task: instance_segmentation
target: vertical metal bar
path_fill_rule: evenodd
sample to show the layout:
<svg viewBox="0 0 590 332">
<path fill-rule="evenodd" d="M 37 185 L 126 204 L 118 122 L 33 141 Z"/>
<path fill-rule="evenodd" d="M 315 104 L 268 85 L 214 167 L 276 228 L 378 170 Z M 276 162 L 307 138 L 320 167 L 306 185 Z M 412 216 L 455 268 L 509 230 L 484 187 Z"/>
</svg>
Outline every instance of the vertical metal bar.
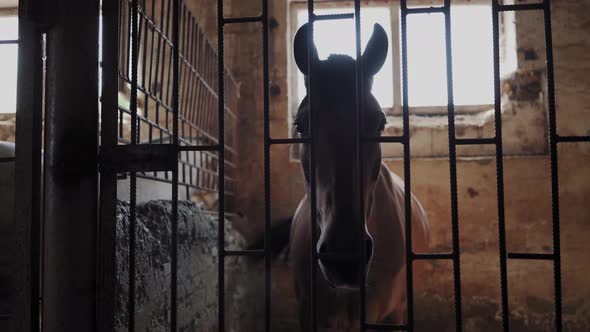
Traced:
<svg viewBox="0 0 590 332">
<path fill-rule="evenodd" d="M 406 252 L 406 285 L 407 307 L 407 331 L 413 331 L 414 322 L 413 299 L 413 257 L 412 236 L 411 213 L 411 187 L 410 148 L 409 107 L 408 94 L 407 33 L 407 17 L 408 13 L 407 0 L 401 0 L 401 38 L 402 60 L 402 77 L 403 97 L 402 114 L 404 145 L 404 181 L 405 199 L 404 197 Z"/>
<path fill-rule="evenodd" d="M 503 331 L 508 332 L 509 330 L 508 286 L 507 281 L 507 259 L 504 205 L 503 163 L 502 128 L 501 96 L 500 83 L 499 19 L 498 0 L 492 0 L 492 7 L 493 39 L 493 46 L 494 54 L 493 58 L 494 66 L 494 89 L 495 111 L 495 119 L 496 157 L 497 198 L 498 208 L 499 251 L 500 265 L 502 316 Z"/>
<path fill-rule="evenodd" d="M 308 37 L 309 42 L 308 49 L 308 105 L 310 112 L 309 120 L 310 134 L 310 159 L 309 163 L 310 183 L 311 218 L 310 217 L 311 239 L 310 251 L 311 275 L 311 304 L 310 308 L 311 312 L 311 327 L 313 332 L 317 332 L 318 326 L 317 303 L 317 253 L 316 249 L 317 237 L 317 226 L 316 222 L 317 216 L 316 177 L 316 171 L 315 167 L 316 163 L 317 130 L 318 116 L 317 112 L 313 112 L 313 92 L 313 68 L 314 66 L 312 45 L 315 45 L 314 40 L 314 0 L 308 0 L 308 20 L 309 24 Z"/>
<path fill-rule="evenodd" d="M 455 131 L 454 97 L 453 88 L 452 44 L 451 15 L 451 5 L 450 0 L 444 0 L 445 34 L 446 56 L 447 95 L 448 123 L 449 154 L 450 178 L 451 208 L 452 235 L 454 292 L 456 331 L 462 331 L 462 311 L 460 261 L 459 228 L 458 213 L 457 182 L 456 150 Z"/>
<path fill-rule="evenodd" d="M 35 15 L 38 10 L 38 2 L 30 0 L 21 0 L 19 4 L 18 37 L 18 54 L 17 103 L 16 122 L 15 175 L 15 209 L 13 224 L 14 230 L 15 259 L 13 265 L 15 273 L 14 284 L 14 327 L 16 331 L 37 331 L 39 327 L 39 299 L 40 291 L 39 286 L 41 203 L 41 153 L 43 69 L 42 58 L 42 41 L 41 34 L 35 21 Z"/>
<path fill-rule="evenodd" d="M 551 0 L 544 0 L 544 7 L 545 41 L 546 48 L 548 104 L 549 118 L 549 133 L 550 147 L 551 169 L 551 181 L 553 232 L 554 270 L 554 286 L 555 308 L 555 323 L 556 331 L 561 332 L 563 327 L 562 316 L 561 265 L 560 226 L 559 199 L 558 162 L 558 155 L 557 146 L 558 140 L 556 124 L 555 93 L 554 71 L 553 60 L 553 50 L 551 20 Z"/>
<path fill-rule="evenodd" d="M 129 228 L 129 236 L 128 249 L 129 253 L 128 296 L 127 311 L 128 309 L 128 328 L 129 332 L 135 332 L 136 271 L 136 234 L 137 226 L 136 213 L 137 177 L 135 172 L 131 172 L 130 177 L 130 205 Z M 138 64 L 138 14 L 138 0 L 132 0 L 131 5 L 130 31 L 131 47 L 131 92 L 130 101 L 131 123 L 131 145 L 137 144 L 137 122 Z"/>
<path fill-rule="evenodd" d="M 100 209 L 99 261 L 98 322 L 98 332 L 109 332 L 115 330 L 115 313 L 116 255 L 116 209 L 117 185 L 116 172 L 110 171 L 102 171 L 100 178 Z M 102 57 L 101 118 L 101 147 L 115 147 L 117 143 L 118 95 L 119 45 L 118 39 L 119 21 L 119 9 L 118 0 L 103 0 L 102 7 Z"/>
<path fill-rule="evenodd" d="M 177 251 L 178 247 L 178 160 L 177 161 L 172 171 L 172 197 L 171 258 L 171 320 L 170 331 L 177 332 L 177 279 L 178 265 L 177 261 L 178 255 Z M 172 94 L 173 128 L 173 144 L 178 148 L 179 142 L 178 124 L 179 120 L 179 80 L 180 76 L 179 67 L 180 9 L 180 0 L 171 0 L 173 3 L 173 34 L 172 38 L 173 42 L 173 73 L 172 77 L 173 81 Z"/>
<path fill-rule="evenodd" d="M 47 136 L 45 155 L 46 168 L 45 181 L 45 254 L 43 324 L 43 331 L 94 331 L 96 327 L 97 254 L 98 194 L 98 39 L 99 5 L 97 1 L 64 0 L 54 8 L 53 25 L 47 34 L 47 55 L 46 132 Z"/>
<path fill-rule="evenodd" d="M 358 214 L 360 243 L 364 244 L 365 225 L 364 198 L 362 194 L 363 190 L 363 164 L 361 163 L 362 153 L 361 132 L 363 117 L 363 86 L 361 46 L 361 24 L 360 0 L 354 0 L 354 7 L 355 39 L 356 58 L 355 73 L 356 86 L 355 107 L 356 125 L 354 129 L 356 156 L 355 161 L 357 169 L 357 178 L 358 184 L 355 196 L 355 200 L 359 205 Z M 359 298 L 360 306 L 359 308 L 360 312 L 360 332 L 366 331 L 366 273 L 363 271 L 361 275 Z M 366 263 L 366 246 L 361 244 L 360 261 L 360 268 L 363 269 Z"/>
<path fill-rule="evenodd" d="M 265 208 L 265 222 L 264 239 L 265 261 L 265 331 L 271 332 L 271 242 L 270 223 L 271 213 L 270 160 L 270 117 L 269 72 L 269 38 L 268 15 L 268 0 L 262 0 L 262 12 L 263 46 L 263 72 L 264 108 L 263 112 L 264 120 L 264 172 L 265 190 L 264 194 Z M 219 162 L 224 162 L 224 159 Z"/>
<path fill-rule="evenodd" d="M 218 172 L 218 191 L 219 195 L 218 212 L 218 309 L 218 331 L 225 332 L 225 280 L 224 276 L 225 272 L 225 231 L 224 227 L 225 219 L 225 197 L 224 193 L 225 183 L 225 161 L 225 149 L 224 126 L 224 107 L 225 101 L 224 78 L 224 11 L 223 0 L 217 0 L 217 21 L 218 43 L 217 57 L 218 91 L 218 138 L 219 146 L 218 157 L 221 162 L 217 162 Z"/>
</svg>

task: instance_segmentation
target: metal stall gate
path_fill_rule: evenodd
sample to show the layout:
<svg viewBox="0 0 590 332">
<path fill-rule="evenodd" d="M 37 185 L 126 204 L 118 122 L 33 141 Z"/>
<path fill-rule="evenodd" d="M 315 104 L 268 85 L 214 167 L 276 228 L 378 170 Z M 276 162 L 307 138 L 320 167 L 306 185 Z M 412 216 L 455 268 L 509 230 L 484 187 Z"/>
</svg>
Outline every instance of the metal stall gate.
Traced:
<svg viewBox="0 0 590 332">
<path fill-rule="evenodd" d="M 137 186 L 139 181 L 148 180 L 172 184 L 172 214 L 171 235 L 170 330 L 177 331 L 177 290 L 178 202 L 180 194 L 189 199 L 192 192 L 218 192 L 218 329 L 225 332 L 225 258 L 229 256 L 256 256 L 265 258 L 265 331 L 271 331 L 272 305 L 271 301 L 270 194 L 270 147 L 275 144 L 310 143 L 312 167 L 316 160 L 314 116 L 310 117 L 311 136 L 306 138 L 272 138 L 270 134 L 269 93 L 269 20 L 268 0 L 262 0 L 262 15 L 253 17 L 225 18 L 223 0 L 217 0 L 217 48 L 213 47 L 182 0 L 102 0 L 102 75 L 100 129 L 100 217 L 98 243 L 98 283 L 96 328 L 101 331 L 114 331 L 116 264 L 116 204 L 118 179 L 128 178 L 130 183 L 129 270 L 128 330 L 134 332 L 136 263 L 135 245 Z M 557 147 L 558 143 L 590 141 L 588 136 L 558 136 L 556 130 L 550 0 L 535 4 L 501 5 L 498 0 L 492 0 L 494 59 L 495 137 L 482 139 L 461 139 L 455 137 L 451 45 L 451 0 L 445 0 L 442 7 L 409 8 L 406 0 L 401 0 L 402 77 L 403 83 L 403 136 L 362 137 L 358 126 L 355 131 L 356 149 L 359 156 L 365 141 L 402 144 L 404 168 L 408 315 L 406 325 L 369 325 L 365 318 L 365 287 L 363 282 L 360 293 L 361 313 L 360 330 L 414 330 L 414 309 L 412 263 L 417 260 L 451 260 L 453 264 L 456 331 L 462 331 L 460 261 L 456 145 L 490 145 L 496 146 L 496 155 L 499 251 L 503 328 L 509 330 L 507 259 L 551 260 L 554 265 L 555 330 L 562 331 L 560 235 L 559 218 L 559 193 Z M 547 67 L 553 234 L 553 254 L 507 252 L 504 212 L 503 160 L 500 93 L 499 44 L 499 12 L 539 9 L 544 14 Z M 453 251 L 449 253 L 413 253 L 411 239 L 410 123 L 408 101 L 407 16 L 420 13 L 442 13 L 445 17 L 451 199 Z M 237 85 L 224 64 L 224 25 L 260 22 L 263 42 L 264 134 L 265 246 L 263 250 L 224 250 L 224 224 L 232 209 L 233 171 L 236 161 Z M 19 61 L 19 105 L 17 142 L 23 144 L 16 154 L 17 179 L 25 180 L 18 192 L 17 219 L 22 222 L 17 235 L 24 247 L 21 251 L 24 267 L 18 269 L 23 281 L 30 287 L 19 289 L 18 322 L 28 322 L 21 330 L 37 330 L 38 314 L 40 253 L 38 245 L 41 196 L 41 91 L 42 73 L 41 29 L 30 1 L 21 1 L 21 25 L 19 43 L 24 46 Z M 313 0 L 308 0 L 309 40 L 313 40 L 313 21 L 354 18 L 356 34 L 356 56 L 360 58 L 360 40 L 361 0 L 354 0 L 354 13 L 334 15 L 315 15 Z M 311 325 L 317 330 L 317 289 L 312 285 Z M 312 222 L 316 216 L 315 177 L 312 173 L 311 178 Z M 357 84 L 357 119 L 362 118 L 361 85 Z M 315 285 L 317 252 L 312 244 L 312 282 Z M 364 68 L 357 64 L 356 73 L 358 82 Z M 312 243 L 316 243 L 317 235 L 313 226 Z M 22 68 L 26 63 L 35 65 L 28 69 Z M 0 159 L 1 163 L 16 159 Z M 119 101 L 128 98 L 128 104 Z"/>
<path fill-rule="evenodd" d="M 129 201 L 128 250 L 129 263 L 128 290 L 125 312 L 130 332 L 136 329 L 137 260 L 137 203 L 141 183 L 164 183 L 171 198 L 170 281 L 170 330 L 178 330 L 177 308 L 178 272 L 178 198 L 190 200 L 193 195 L 218 193 L 218 213 L 210 212 L 219 222 L 219 248 L 224 244 L 223 221 L 232 216 L 233 176 L 237 158 L 236 144 L 238 85 L 223 64 L 223 50 L 217 51 L 185 3 L 178 0 L 104 0 L 102 4 L 102 95 L 100 163 L 100 218 L 98 319 L 99 331 L 112 331 L 115 327 L 116 289 L 117 276 L 116 257 L 117 232 L 116 217 L 117 194 L 121 195 L 121 181 L 129 180 L 129 196 L 117 198 Z M 219 263 L 220 276 L 223 276 L 223 264 Z"/>
<path fill-rule="evenodd" d="M 361 322 L 360 330 L 414 330 L 414 309 L 412 263 L 417 260 L 451 260 L 453 264 L 454 294 L 456 330 L 463 331 L 462 318 L 459 232 L 457 188 L 457 169 L 456 146 L 461 145 L 475 145 L 490 144 L 496 147 L 497 201 L 498 205 L 499 227 L 498 231 L 500 268 L 502 321 L 504 331 L 509 331 L 508 287 L 507 282 L 507 259 L 547 260 L 554 262 L 555 331 L 562 331 L 560 234 L 559 221 L 559 194 L 557 164 L 557 144 L 561 142 L 587 142 L 589 137 L 559 137 L 556 132 L 555 97 L 551 26 L 551 0 L 545 0 L 541 3 L 529 4 L 503 5 L 497 0 L 492 0 L 493 44 L 494 58 L 495 136 L 491 138 L 475 139 L 455 138 L 455 119 L 453 89 L 453 76 L 451 44 L 451 0 L 445 0 L 441 7 L 416 7 L 408 8 L 408 0 L 401 0 L 401 39 L 403 102 L 403 135 L 395 137 L 360 137 L 360 120 L 356 129 L 357 149 L 359 159 L 363 141 L 376 141 L 384 143 L 397 143 L 403 145 L 403 153 L 405 192 L 406 269 L 407 287 L 407 324 L 401 325 L 367 324 L 366 320 L 365 283 L 361 284 L 360 298 Z M 553 254 L 507 252 L 504 205 L 501 92 L 500 85 L 499 13 L 505 11 L 527 11 L 538 10 L 543 12 L 547 63 L 547 81 L 551 170 L 552 212 L 553 228 Z M 408 92 L 407 16 L 422 13 L 443 13 L 445 21 L 448 127 L 450 172 L 452 239 L 452 253 L 414 253 L 412 245 L 411 209 L 410 144 L 410 130 Z M 355 18 L 356 42 L 356 57 L 360 59 L 360 0 L 354 0 L 354 12 L 349 14 L 329 15 L 314 15 L 314 0 L 308 0 L 309 40 L 313 40 L 313 21 L 349 18 Z M 357 120 L 361 119 L 362 105 L 359 101 L 362 97 L 361 77 L 362 67 L 357 61 Z M 311 315 L 313 330 L 317 331 L 317 301 L 316 286 L 312 285 L 312 298 Z M 312 215 L 311 220 L 315 220 L 316 211 L 315 198 L 314 167 L 310 166 Z M 317 115 L 310 117 L 311 137 L 303 142 L 311 145 L 311 166 L 315 162 L 314 151 L 314 119 Z M 313 244 L 309 255 L 312 255 L 312 283 L 315 283 L 317 253 Z M 317 237 L 312 224 L 312 243 L 315 244 Z M 281 140 L 280 143 L 296 143 L 302 140 Z M 364 204 L 359 200 L 360 217 L 364 215 L 362 211 Z M 266 144 L 273 143 L 272 139 L 265 137 Z M 309 75 L 313 75 L 310 61 Z M 366 256 L 364 252 L 359 256 L 364 260 Z M 308 95 L 312 104 L 314 96 Z M 360 160 L 356 160 L 357 165 L 361 165 Z"/>
<path fill-rule="evenodd" d="M 217 181 L 216 186 L 209 182 L 205 189 L 219 191 L 218 276 L 218 331 L 225 331 L 225 289 L 224 284 L 225 258 L 229 256 L 256 256 L 265 258 L 265 331 L 271 331 L 272 306 L 270 292 L 271 278 L 270 231 L 270 145 L 302 143 L 311 145 L 310 165 L 316 161 L 314 116 L 310 117 L 311 136 L 306 138 L 271 138 L 269 124 L 269 20 L 268 0 L 262 0 L 261 16 L 225 18 L 223 0 L 217 0 L 217 52 L 211 49 L 181 0 L 162 1 L 159 23 L 149 13 L 154 13 L 154 1 L 103 1 L 103 69 L 101 171 L 101 221 L 100 302 L 102 331 L 112 329 L 114 257 L 116 178 L 127 173 L 131 182 L 130 266 L 134 267 L 135 191 L 138 178 L 147 177 L 170 182 L 175 187 L 183 184 L 201 189 L 201 183 L 180 176 L 178 159 L 185 153 L 205 153 L 218 161 L 207 165 Z M 371 324 L 366 323 L 365 284 L 361 285 L 361 330 L 414 330 L 414 312 L 412 263 L 417 260 L 450 260 L 453 264 L 456 331 L 462 331 L 461 289 L 456 146 L 461 145 L 495 145 L 496 153 L 499 252 L 503 326 L 505 331 L 509 330 L 507 259 L 553 260 L 554 266 L 555 330 L 562 331 L 558 178 L 557 173 L 557 143 L 588 141 L 588 137 L 559 137 L 556 132 L 550 1 L 537 4 L 504 5 L 492 0 L 494 61 L 495 137 L 480 139 L 456 138 L 453 90 L 453 72 L 451 54 L 451 0 L 445 0 L 442 7 L 408 7 L 407 0 L 401 0 L 401 39 L 403 98 L 403 136 L 361 137 L 359 127 L 354 133 L 357 140 L 356 150 L 359 156 L 364 142 L 369 140 L 403 145 L 405 192 L 407 307 L 407 323 L 403 325 Z M 499 57 L 499 12 L 539 9 L 544 14 L 547 61 L 553 226 L 553 254 L 507 252 L 504 207 L 503 162 Z M 447 75 L 452 237 L 452 253 L 416 253 L 412 252 L 410 148 L 410 123 L 408 101 L 407 16 L 421 13 L 443 13 L 445 20 L 445 33 Z M 224 65 L 224 28 L 227 24 L 261 23 L 263 48 L 264 134 L 265 250 L 228 251 L 223 248 L 225 234 L 223 226 L 226 214 L 226 179 L 232 151 L 225 135 L 234 118 L 225 106 L 233 85 Z M 170 329 L 177 330 L 177 212 L 178 190 L 172 189 L 173 211 L 171 257 L 172 261 Z M 360 59 L 360 0 L 354 0 L 354 13 L 333 15 L 314 15 L 314 0 L 308 0 L 309 40 L 313 40 L 313 21 L 354 18 L 356 34 L 356 56 Z M 191 96 L 195 84 L 199 86 L 197 94 L 207 93 L 217 99 L 217 118 L 211 118 L 210 107 L 214 107 L 215 101 L 207 105 L 187 103 L 183 96 Z M 313 330 L 317 331 L 316 249 L 312 244 L 312 297 L 311 314 Z M 129 279 L 129 330 L 133 331 L 135 272 L 131 267 Z M 129 85 L 130 102 L 128 110 L 119 106 L 117 94 L 123 82 Z M 155 114 L 138 112 L 138 98 L 145 95 L 145 102 L 157 105 Z M 357 120 L 362 114 L 360 79 L 363 68 L 357 63 Z M 315 220 L 316 211 L 314 167 L 310 167 L 312 216 L 310 220 Z M 154 80 L 165 84 L 166 89 L 153 89 Z M 312 227 L 312 243 L 317 241 L 316 227 Z M 125 129 L 126 120 L 131 128 Z M 216 55 L 216 65 L 212 59 Z"/>
</svg>

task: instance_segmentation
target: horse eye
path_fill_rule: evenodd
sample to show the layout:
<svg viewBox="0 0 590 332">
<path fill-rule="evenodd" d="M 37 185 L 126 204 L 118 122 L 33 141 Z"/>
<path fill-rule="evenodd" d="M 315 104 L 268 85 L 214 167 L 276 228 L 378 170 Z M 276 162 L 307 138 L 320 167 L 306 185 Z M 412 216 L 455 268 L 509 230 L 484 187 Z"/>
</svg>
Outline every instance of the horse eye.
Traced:
<svg viewBox="0 0 590 332">
<path fill-rule="evenodd" d="M 295 124 L 295 127 L 298 133 L 303 136 L 304 134 L 305 136 L 305 129 L 304 125 L 299 122 L 301 121 L 297 121 L 293 124 Z"/>
</svg>

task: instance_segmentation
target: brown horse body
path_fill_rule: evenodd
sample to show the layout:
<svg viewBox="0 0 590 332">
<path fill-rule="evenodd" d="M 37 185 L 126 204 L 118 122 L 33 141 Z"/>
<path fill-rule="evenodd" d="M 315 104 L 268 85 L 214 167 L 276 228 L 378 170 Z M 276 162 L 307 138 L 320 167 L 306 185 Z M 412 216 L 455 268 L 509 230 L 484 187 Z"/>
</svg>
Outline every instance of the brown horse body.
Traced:
<svg viewBox="0 0 590 332">
<path fill-rule="evenodd" d="M 357 60 L 344 55 L 332 55 L 326 60 L 320 60 L 314 45 L 309 40 L 309 29 L 305 24 L 295 35 L 294 55 L 298 68 L 305 74 L 307 94 L 299 107 L 294 124 L 301 137 L 313 137 L 315 156 L 313 164 L 310 144 L 300 144 L 301 165 L 306 184 L 307 194 L 302 200 L 294 216 L 291 231 L 291 258 L 302 331 L 311 332 L 311 247 L 317 252 L 317 306 L 318 322 L 322 330 L 344 331 L 359 327 L 360 309 L 360 286 L 364 279 L 366 283 L 366 317 L 368 322 L 381 322 L 388 317 L 399 323 L 404 317 L 406 297 L 405 266 L 406 249 L 403 181 L 382 163 L 380 144 L 374 140 L 362 140 L 360 147 L 354 133 L 358 129 L 361 138 L 380 136 L 385 126 L 386 119 L 371 91 L 374 76 L 382 67 L 388 51 L 388 39 L 382 27 L 377 25 L 360 60 L 362 76 L 356 77 Z M 428 243 L 427 219 L 424 210 L 412 195 L 413 248 L 418 251 L 424 251 Z M 312 179 L 315 179 L 316 207 L 316 220 L 311 220 L 310 196 Z M 362 110 L 358 118 L 356 112 L 358 80 L 362 89 Z M 311 234 L 312 227 L 316 227 L 318 238 L 316 243 L 312 243 Z M 315 123 L 312 135 L 311 120 Z"/>
<path fill-rule="evenodd" d="M 403 181 L 382 163 L 378 181 L 375 189 L 373 210 L 367 221 L 367 226 L 374 242 L 373 261 L 367 277 L 366 310 L 367 322 L 381 322 L 388 317 L 398 324 L 405 319 L 406 301 L 404 199 Z M 311 283 L 311 274 L 310 249 L 311 243 L 310 202 L 306 194 L 295 213 L 291 230 L 291 258 L 302 331 L 310 331 Z M 335 331 L 344 331 L 348 329 L 358 329 L 360 295 L 358 290 L 332 288 L 318 270 L 317 277 L 317 301 L 319 327 L 331 328 Z M 428 246 L 428 223 L 426 215 L 418 200 L 412 194 L 412 230 L 413 246 L 417 252 L 425 252 Z"/>
</svg>

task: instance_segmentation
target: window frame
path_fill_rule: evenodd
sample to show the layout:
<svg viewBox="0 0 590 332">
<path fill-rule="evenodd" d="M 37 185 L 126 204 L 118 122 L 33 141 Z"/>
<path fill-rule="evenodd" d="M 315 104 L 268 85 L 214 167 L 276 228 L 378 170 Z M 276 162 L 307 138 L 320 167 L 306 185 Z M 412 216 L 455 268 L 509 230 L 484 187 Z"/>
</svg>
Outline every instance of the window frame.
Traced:
<svg viewBox="0 0 590 332">
<path fill-rule="evenodd" d="M 14 7 L 6 6 L 8 7 L 0 7 L 0 18 L 16 18 L 17 22 L 17 27 L 19 18 L 17 4 L 15 3 Z M 1 46 L 11 45 L 15 45 L 17 53 L 17 63 L 18 61 L 18 52 L 19 46 L 18 33 L 15 39 L 8 39 L 0 38 L 0 42 L 2 42 Z M 17 108 L 16 110 L 16 103 L 13 112 L 0 111 L 0 114 L 5 115 L 16 114 Z M 14 85 L 16 86 L 17 83 L 15 79 Z"/>
<path fill-rule="evenodd" d="M 401 65 L 401 53 L 400 6 L 399 1 L 393 0 L 378 1 L 374 0 L 365 0 L 362 5 L 365 7 L 389 7 L 391 20 L 391 27 L 392 35 L 389 40 L 393 43 L 392 51 L 393 103 L 393 107 L 383 107 L 382 109 L 386 116 L 402 116 L 402 88 Z M 293 60 L 289 62 L 289 121 L 291 121 L 298 107 L 297 102 L 298 87 L 297 83 L 298 75 L 298 70 Z M 290 40 L 288 52 L 289 60 L 293 58 L 291 46 L 293 42 L 294 33 L 297 28 L 297 13 L 298 11 L 307 9 L 307 2 L 300 0 L 292 0 L 289 9 L 289 16 Z M 436 105 L 434 106 L 410 106 L 411 113 L 415 115 L 432 116 L 447 115 L 447 105 Z M 455 114 L 462 115 L 478 114 L 482 112 L 493 108 L 495 104 L 474 104 L 470 105 L 454 105 Z M 315 2 L 315 8 L 319 9 L 348 7 L 353 8 L 355 2 L 348 0 L 320 0 Z M 434 6 L 443 1 L 423 0 L 416 0 L 409 7 L 417 7 Z M 459 5 L 490 5 L 489 1 L 483 0 L 473 0 L 465 1 L 457 1 Z M 288 127 L 291 128 L 291 122 Z"/>
</svg>

